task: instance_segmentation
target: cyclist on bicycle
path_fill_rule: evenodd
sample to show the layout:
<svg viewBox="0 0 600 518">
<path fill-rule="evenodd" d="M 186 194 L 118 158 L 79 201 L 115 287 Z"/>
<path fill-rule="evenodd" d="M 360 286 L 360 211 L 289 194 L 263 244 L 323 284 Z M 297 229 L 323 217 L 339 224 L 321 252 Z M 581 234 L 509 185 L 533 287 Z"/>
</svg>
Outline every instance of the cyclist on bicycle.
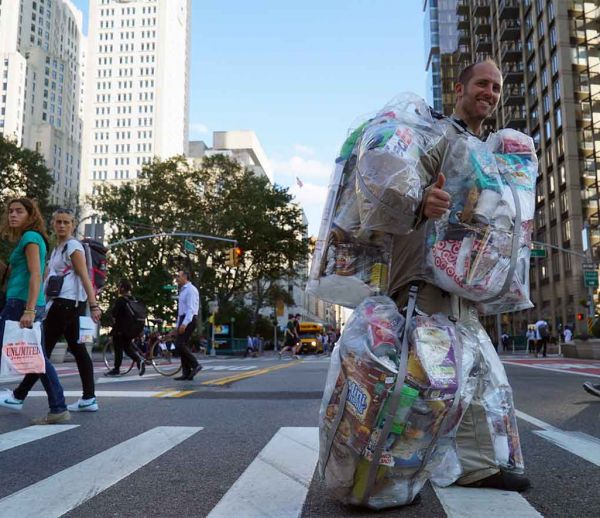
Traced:
<svg viewBox="0 0 600 518">
<path fill-rule="evenodd" d="M 113 338 L 114 354 L 114 368 L 104 374 L 107 376 L 119 376 L 123 357 L 123 350 L 136 363 L 140 377 L 145 373 L 145 365 L 144 358 L 137 349 L 133 346 L 133 340 L 140 337 L 131 330 L 131 311 L 128 302 L 134 298 L 131 296 L 132 286 L 130 282 L 126 279 L 122 279 L 118 285 L 118 291 L 119 295 L 111 312 L 114 322 L 113 328 L 111 332 Z"/>
</svg>

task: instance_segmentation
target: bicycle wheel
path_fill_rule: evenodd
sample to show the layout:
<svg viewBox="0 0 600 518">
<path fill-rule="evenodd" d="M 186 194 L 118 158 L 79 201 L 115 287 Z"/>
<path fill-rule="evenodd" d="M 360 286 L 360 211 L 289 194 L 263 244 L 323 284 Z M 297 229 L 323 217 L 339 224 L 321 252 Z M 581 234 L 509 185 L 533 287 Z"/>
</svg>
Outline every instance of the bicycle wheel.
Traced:
<svg viewBox="0 0 600 518">
<path fill-rule="evenodd" d="M 171 352 L 167 349 L 161 348 L 160 341 L 156 341 L 153 345 L 148 358 L 157 372 L 164 376 L 172 376 L 178 373 L 181 369 L 181 365 L 178 358 L 174 358 Z"/>
<path fill-rule="evenodd" d="M 113 341 L 112 337 L 107 340 L 107 341 L 104 347 L 103 352 L 103 359 L 104 363 L 109 370 L 114 370 L 114 357 L 115 359 Z M 123 359 L 124 361 L 121 366 L 121 374 L 126 374 L 130 372 L 134 366 L 134 362 L 125 356 Z"/>
</svg>

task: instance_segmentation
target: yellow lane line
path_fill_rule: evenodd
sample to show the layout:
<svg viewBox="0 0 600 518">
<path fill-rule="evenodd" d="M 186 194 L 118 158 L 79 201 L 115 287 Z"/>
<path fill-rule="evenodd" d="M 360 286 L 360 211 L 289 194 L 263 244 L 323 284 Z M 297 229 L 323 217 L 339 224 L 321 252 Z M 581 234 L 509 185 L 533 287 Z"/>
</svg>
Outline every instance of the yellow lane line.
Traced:
<svg viewBox="0 0 600 518">
<path fill-rule="evenodd" d="M 159 392 L 153 395 L 152 397 L 159 398 L 168 397 L 174 394 L 177 394 L 179 391 L 171 389 L 161 392 Z"/>
<path fill-rule="evenodd" d="M 175 398 L 179 398 L 184 397 L 195 392 L 194 390 L 185 390 L 177 392 L 177 393 L 167 397 Z"/>
<path fill-rule="evenodd" d="M 206 385 L 223 385 L 231 383 L 252 377 L 264 374 L 296 365 L 297 365 L 301 362 L 290 362 L 285 364 L 245 372 L 231 376 L 206 381 L 201 384 Z"/>
</svg>

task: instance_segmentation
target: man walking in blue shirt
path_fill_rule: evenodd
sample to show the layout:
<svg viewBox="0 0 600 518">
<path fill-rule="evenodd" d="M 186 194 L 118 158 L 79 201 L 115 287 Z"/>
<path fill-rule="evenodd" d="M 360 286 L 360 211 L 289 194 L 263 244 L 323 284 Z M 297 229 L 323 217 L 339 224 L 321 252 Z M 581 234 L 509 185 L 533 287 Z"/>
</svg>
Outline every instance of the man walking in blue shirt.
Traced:
<svg viewBox="0 0 600 518">
<path fill-rule="evenodd" d="M 190 273 L 183 271 L 178 271 L 176 278 L 176 282 L 179 287 L 178 306 L 177 329 L 176 347 L 180 354 L 182 370 L 182 375 L 173 379 L 178 380 L 193 380 L 195 376 L 202 368 L 190 349 L 188 344 L 191 336 L 197 325 L 197 318 L 199 311 L 200 302 L 198 289 L 189 281 Z"/>
</svg>

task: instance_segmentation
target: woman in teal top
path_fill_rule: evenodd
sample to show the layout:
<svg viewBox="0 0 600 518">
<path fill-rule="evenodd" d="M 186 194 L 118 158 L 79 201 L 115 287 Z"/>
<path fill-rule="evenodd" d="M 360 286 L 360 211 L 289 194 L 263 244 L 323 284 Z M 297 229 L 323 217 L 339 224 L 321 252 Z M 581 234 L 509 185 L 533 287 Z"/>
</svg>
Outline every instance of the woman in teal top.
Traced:
<svg viewBox="0 0 600 518">
<path fill-rule="evenodd" d="M 0 237 L 18 243 L 9 258 L 9 271 L 6 295 L 6 305 L 0 313 L 0 336 L 4 335 L 5 320 L 19 321 L 21 327 L 32 327 L 34 321 L 41 321 L 45 308 L 44 294 L 41 288 L 48 245 L 44 222 L 36 203 L 28 198 L 16 198 L 9 201 L 0 224 Z M 54 367 L 46 357 L 45 367 L 46 373 L 39 376 L 48 396 L 50 411 L 48 415 L 42 418 L 33 420 L 32 424 L 54 424 L 70 420 L 70 415 L 66 407 L 63 390 Z M 0 394 L 0 406 L 16 411 L 22 410 L 23 402 L 14 398 L 12 391 L 6 390 Z"/>
</svg>

